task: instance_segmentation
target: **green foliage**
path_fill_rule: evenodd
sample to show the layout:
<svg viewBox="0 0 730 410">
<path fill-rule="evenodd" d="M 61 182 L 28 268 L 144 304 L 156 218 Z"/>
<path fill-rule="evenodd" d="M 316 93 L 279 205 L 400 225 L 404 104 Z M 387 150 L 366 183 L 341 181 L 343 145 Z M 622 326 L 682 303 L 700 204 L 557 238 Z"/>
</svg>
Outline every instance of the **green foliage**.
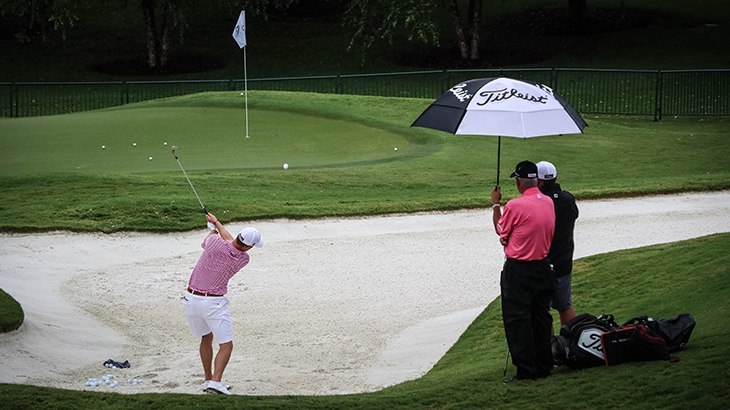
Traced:
<svg viewBox="0 0 730 410">
<path fill-rule="evenodd" d="M 40 0 L 36 1 L 14 0 L 3 0 L 0 4 L 0 14 L 14 21 L 14 28 L 18 30 L 14 35 L 15 39 L 20 43 L 27 43 L 39 39 L 45 42 L 50 42 L 52 31 L 60 34 L 62 40 L 66 39 L 68 30 L 72 29 L 79 19 L 77 12 L 80 2 L 72 0 Z"/>
<path fill-rule="evenodd" d="M 433 0 L 425 1 L 420 0 L 392 1 L 351 0 L 343 18 L 345 26 L 352 30 L 349 48 L 353 48 L 357 44 L 369 48 L 379 40 L 383 40 L 392 45 L 397 38 L 403 38 L 410 42 L 416 40 L 439 47 L 439 29 L 436 23 L 436 16 L 439 10 L 443 10 L 442 2 Z"/>
<path fill-rule="evenodd" d="M 3 333 L 13 331 L 19 328 L 22 324 L 24 320 L 24 313 L 20 304 L 2 289 L 0 289 L 0 333 Z"/>
<path fill-rule="evenodd" d="M 494 301 L 481 313 L 440 361 L 423 377 L 371 393 L 334 396 L 225 396 L 166 394 L 122 394 L 73 391 L 41 387 L 4 384 L 0 385 L 4 408 L 62 408 L 66 409 L 101 408 L 115 409 L 144 407 L 162 409 L 183 408 L 340 409 L 467 409 L 478 408 L 511 409 L 552 408 L 574 409 L 597 408 L 632 408 L 677 409 L 695 408 L 699 402 L 702 409 L 725 409 L 730 399 L 730 376 L 726 364 L 730 356 L 727 297 L 730 286 L 730 234 L 719 234 L 687 241 L 597 255 L 577 261 L 574 271 L 575 307 L 580 312 L 613 313 L 620 322 L 640 313 L 659 318 L 669 318 L 681 313 L 692 313 L 697 323 L 686 350 L 675 354 L 681 360 L 677 362 L 634 362 L 612 367 L 598 367 L 579 371 L 558 367 L 551 377 L 537 381 L 526 381 L 506 386 L 502 384 L 506 347 L 501 320 L 499 300 Z"/>
</svg>

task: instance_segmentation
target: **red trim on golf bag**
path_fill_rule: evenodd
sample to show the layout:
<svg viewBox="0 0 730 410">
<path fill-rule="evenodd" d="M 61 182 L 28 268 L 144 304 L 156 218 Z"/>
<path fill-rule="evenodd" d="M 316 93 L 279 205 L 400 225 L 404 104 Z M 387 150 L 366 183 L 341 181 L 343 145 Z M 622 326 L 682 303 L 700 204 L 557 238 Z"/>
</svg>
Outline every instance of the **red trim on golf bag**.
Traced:
<svg viewBox="0 0 730 410">
<path fill-rule="evenodd" d="M 605 363 L 608 366 L 615 365 L 631 361 L 640 361 L 669 360 L 670 358 L 666 342 L 662 337 L 652 333 L 642 324 L 627 325 L 605 332 L 601 336 L 601 343 L 603 347 Z"/>
</svg>

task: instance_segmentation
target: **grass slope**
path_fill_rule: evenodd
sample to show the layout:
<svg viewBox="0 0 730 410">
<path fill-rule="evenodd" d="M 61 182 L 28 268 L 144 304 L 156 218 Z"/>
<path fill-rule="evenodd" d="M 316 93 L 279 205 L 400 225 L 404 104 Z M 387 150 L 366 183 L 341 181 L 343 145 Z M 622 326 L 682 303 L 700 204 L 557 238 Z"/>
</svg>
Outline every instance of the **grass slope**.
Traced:
<svg viewBox="0 0 730 410">
<path fill-rule="evenodd" d="M 152 407 L 162 409 L 189 407 L 223 409 L 227 408 L 382 409 L 451 408 L 530 409 L 553 408 L 577 409 L 607 407 L 616 408 L 685 409 L 689 408 L 726 409 L 730 403 L 730 373 L 727 368 L 730 347 L 726 342 L 730 334 L 726 324 L 728 312 L 727 296 L 730 286 L 730 234 L 719 234 L 693 240 L 597 255 L 577 261 L 574 272 L 574 301 L 577 312 L 612 313 L 619 322 L 643 314 L 658 318 L 669 318 L 681 313 L 692 313 L 697 323 L 686 351 L 677 353 L 680 362 L 634 362 L 608 368 L 600 367 L 577 371 L 564 367 L 557 368 L 552 377 L 534 382 L 528 381 L 506 386 L 501 383 L 506 348 L 498 299 L 490 304 L 439 362 L 425 376 L 374 393 L 334 396 L 231 397 L 167 394 L 122 395 L 111 393 L 80 392 L 21 385 L 0 385 L 4 408 L 13 409 L 38 408 L 129 408 Z"/>
</svg>

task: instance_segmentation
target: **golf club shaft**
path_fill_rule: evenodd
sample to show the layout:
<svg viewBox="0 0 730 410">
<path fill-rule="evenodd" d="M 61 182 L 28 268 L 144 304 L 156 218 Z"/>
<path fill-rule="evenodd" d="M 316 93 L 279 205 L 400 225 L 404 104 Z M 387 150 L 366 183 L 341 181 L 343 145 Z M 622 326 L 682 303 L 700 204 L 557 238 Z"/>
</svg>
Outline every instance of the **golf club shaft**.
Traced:
<svg viewBox="0 0 730 410">
<path fill-rule="evenodd" d="M 506 377 L 508 364 L 509 360 L 510 352 L 508 348 L 507 352 L 504 369 L 503 376 L 504 377 Z"/>
<path fill-rule="evenodd" d="M 177 156 L 174 150 L 172 152 L 177 162 L 185 177 L 194 193 L 204 212 L 204 213 L 208 214 L 208 212 L 204 204 L 198 194 L 187 174 Z"/>
</svg>

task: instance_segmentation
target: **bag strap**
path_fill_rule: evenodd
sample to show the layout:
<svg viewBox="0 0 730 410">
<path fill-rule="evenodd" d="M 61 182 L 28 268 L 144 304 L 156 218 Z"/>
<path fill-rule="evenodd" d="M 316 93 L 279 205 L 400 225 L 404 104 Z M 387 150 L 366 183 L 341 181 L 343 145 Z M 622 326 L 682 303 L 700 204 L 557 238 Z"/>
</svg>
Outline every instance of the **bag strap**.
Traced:
<svg viewBox="0 0 730 410">
<path fill-rule="evenodd" d="M 632 318 L 625 322 L 622 326 L 640 324 L 645 324 L 649 321 L 649 317 L 644 315 L 645 316 L 637 316 Z"/>
<path fill-rule="evenodd" d="M 604 326 L 608 328 L 610 330 L 619 327 L 615 321 L 614 316 L 611 314 L 602 314 L 596 318 L 598 321 L 603 322 Z"/>
</svg>

